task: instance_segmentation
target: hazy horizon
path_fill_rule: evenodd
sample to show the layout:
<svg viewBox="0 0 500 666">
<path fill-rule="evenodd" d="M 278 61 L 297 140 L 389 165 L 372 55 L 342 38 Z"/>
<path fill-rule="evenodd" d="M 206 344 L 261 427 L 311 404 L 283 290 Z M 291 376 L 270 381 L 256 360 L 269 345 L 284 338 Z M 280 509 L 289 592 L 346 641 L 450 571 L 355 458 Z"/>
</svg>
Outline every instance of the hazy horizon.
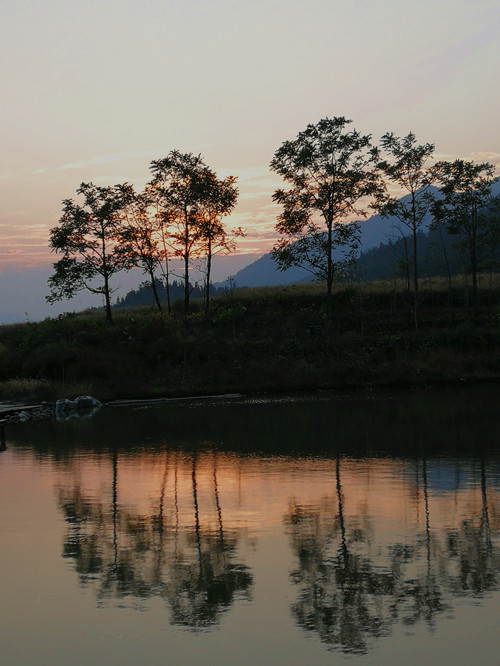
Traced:
<svg viewBox="0 0 500 666">
<path fill-rule="evenodd" d="M 13 269 L 0 272 L 0 325 L 25 321 L 35 321 L 49 317 L 54 317 L 66 312 L 77 312 L 92 307 L 103 307 L 103 299 L 101 295 L 96 295 L 85 291 L 79 292 L 72 300 L 65 300 L 52 304 L 46 303 L 45 297 L 49 292 L 47 281 L 53 270 L 51 264 L 30 269 Z M 258 259 L 260 255 L 229 255 L 214 257 L 212 276 L 212 282 L 222 282 L 249 264 Z M 136 289 L 141 282 L 147 279 L 140 269 L 129 271 L 123 271 L 112 277 L 111 284 L 113 289 L 112 302 L 115 303 L 118 297 L 124 297 L 129 290 Z M 180 264 L 171 268 L 178 276 L 173 275 L 172 280 L 181 279 Z M 193 271 L 193 279 L 202 278 L 199 274 Z"/>
</svg>

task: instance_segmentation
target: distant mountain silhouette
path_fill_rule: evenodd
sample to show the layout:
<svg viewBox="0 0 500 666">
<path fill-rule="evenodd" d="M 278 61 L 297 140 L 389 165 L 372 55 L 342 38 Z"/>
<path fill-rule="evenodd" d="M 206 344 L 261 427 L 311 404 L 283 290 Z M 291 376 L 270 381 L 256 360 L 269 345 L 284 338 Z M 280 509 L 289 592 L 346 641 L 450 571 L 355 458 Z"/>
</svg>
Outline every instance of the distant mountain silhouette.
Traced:
<svg viewBox="0 0 500 666">
<path fill-rule="evenodd" d="M 314 278 L 311 273 L 301 268 L 293 267 L 285 271 L 280 271 L 272 259 L 270 254 L 266 254 L 236 273 L 233 277 L 235 286 L 240 287 L 269 286 L 282 285 L 312 281 Z M 411 235 L 410 230 L 402 225 L 396 217 L 383 218 L 378 213 L 363 221 L 359 222 L 361 231 L 361 243 L 359 254 L 364 253 L 383 245 Z M 422 234 L 427 234 L 433 217 L 429 213 L 420 228 Z M 492 188 L 492 194 L 500 197 L 500 181 L 496 181 Z M 227 281 L 213 286 L 228 286 Z M 409 200 L 410 196 L 406 195 L 402 200 Z M 432 192 L 437 193 L 437 188 L 431 188 Z"/>
<path fill-rule="evenodd" d="M 285 271 L 280 271 L 268 253 L 236 273 L 233 277 L 235 285 L 240 287 L 274 286 L 313 281 L 314 277 L 309 271 L 298 267 L 293 267 Z M 401 237 L 401 233 L 397 228 L 402 226 L 396 218 L 383 218 L 377 214 L 364 221 L 359 222 L 361 233 L 361 243 L 359 253 L 365 252 L 382 244 Z M 422 227 L 422 231 L 427 231 L 431 220 L 430 214 Z M 222 283 L 215 286 L 227 286 L 227 283 Z M 338 254 L 340 259 L 341 252 L 339 250 Z"/>
</svg>

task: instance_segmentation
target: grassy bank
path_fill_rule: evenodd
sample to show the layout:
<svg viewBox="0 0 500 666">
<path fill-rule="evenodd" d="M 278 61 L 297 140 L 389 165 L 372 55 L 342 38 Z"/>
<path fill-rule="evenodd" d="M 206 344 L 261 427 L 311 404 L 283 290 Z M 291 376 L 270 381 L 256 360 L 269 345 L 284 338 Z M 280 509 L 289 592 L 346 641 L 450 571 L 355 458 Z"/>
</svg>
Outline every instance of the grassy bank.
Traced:
<svg viewBox="0 0 500 666">
<path fill-rule="evenodd" d="M 386 282 L 338 286 L 334 295 L 334 320 L 328 325 L 322 285 L 312 285 L 238 290 L 214 300 L 209 320 L 203 316 L 201 304 L 193 303 L 193 313 L 185 319 L 179 312 L 167 317 L 148 307 L 116 311 L 114 325 L 108 325 L 100 312 L 67 315 L 35 323 L 26 323 L 0 327 L 0 400 L 48 400 L 90 393 L 104 400 L 113 398 L 175 396 L 229 392 L 288 390 L 500 379 L 500 281 L 484 281 L 479 316 L 473 319 L 466 306 L 467 294 L 459 280 L 450 291 L 444 280 L 422 281 L 419 312 L 419 327 L 416 332 L 410 297 L 404 285 Z"/>
</svg>

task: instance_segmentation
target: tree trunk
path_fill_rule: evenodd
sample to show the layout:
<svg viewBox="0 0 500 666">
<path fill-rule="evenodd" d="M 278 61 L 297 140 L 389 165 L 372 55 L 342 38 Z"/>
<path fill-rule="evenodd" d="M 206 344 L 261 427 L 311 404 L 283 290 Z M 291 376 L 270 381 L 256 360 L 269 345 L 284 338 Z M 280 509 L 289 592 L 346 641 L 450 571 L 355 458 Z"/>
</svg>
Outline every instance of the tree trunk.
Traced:
<svg viewBox="0 0 500 666">
<path fill-rule="evenodd" d="M 112 324 L 112 315 L 110 299 L 109 277 L 107 261 L 106 250 L 105 236 L 103 224 L 101 222 L 101 236 L 102 258 L 102 273 L 104 280 L 104 293 L 105 301 L 106 317 L 108 322 Z"/>
<path fill-rule="evenodd" d="M 413 271 L 414 293 L 414 316 L 415 330 L 418 331 L 418 282 L 417 247 L 417 230 L 415 224 L 413 226 Z"/>
<path fill-rule="evenodd" d="M 472 283 L 472 298 L 473 314 L 476 318 L 478 314 L 478 293 L 477 270 L 477 263 L 476 250 L 475 245 L 472 245 L 470 252 L 471 267 Z"/>
<path fill-rule="evenodd" d="M 333 318 L 332 291 L 333 277 L 333 263 L 332 256 L 333 234 L 333 220 L 328 223 L 327 249 L 328 253 L 327 262 L 327 318 L 329 323 L 331 323 Z"/>
<path fill-rule="evenodd" d="M 205 301 L 205 314 L 207 318 L 209 316 L 210 308 L 210 277 L 211 271 L 212 253 L 211 242 L 209 239 L 208 248 L 207 259 L 206 278 Z"/>
<path fill-rule="evenodd" d="M 478 268 L 477 261 L 477 228 L 478 224 L 477 215 L 478 215 L 477 210 L 473 209 L 472 214 L 472 219 L 470 239 L 470 256 L 472 280 L 472 290 L 473 312 L 474 317 L 477 317 L 478 313 L 478 289 L 477 272 Z"/>
<path fill-rule="evenodd" d="M 162 309 L 160 300 L 158 294 L 155 277 L 153 271 L 150 271 L 150 276 L 152 289 L 155 301 L 160 313 L 162 312 Z"/>
<path fill-rule="evenodd" d="M 452 284 L 452 279 L 451 270 L 445 243 L 443 236 L 443 231 L 442 226 L 440 223 L 438 226 L 439 236 L 442 252 L 446 269 L 448 281 L 448 308 L 451 304 Z"/>
<path fill-rule="evenodd" d="M 189 287 L 189 257 L 190 253 L 189 242 L 189 218 L 187 209 L 185 205 L 184 210 L 184 236 L 183 241 L 184 249 L 183 247 L 184 270 L 184 314 L 187 315 L 189 310 L 189 298 L 190 294 Z"/>
<path fill-rule="evenodd" d="M 171 304 L 170 291 L 169 276 L 167 272 L 166 279 L 166 286 L 167 306 L 167 311 L 170 316 L 171 313 Z"/>
<path fill-rule="evenodd" d="M 171 312 L 170 287 L 169 280 L 169 262 L 165 238 L 163 230 L 162 231 L 162 239 L 164 252 L 165 262 L 165 271 L 162 267 L 162 273 L 164 277 L 165 281 L 166 294 L 167 300 L 167 312 L 170 316 Z"/>
<path fill-rule="evenodd" d="M 187 315 L 189 310 L 189 298 L 190 294 L 189 289 L 189 262 L 187 254 L 185 254 L 184 261 L 184 314 Z"/>
<path fill-rule="evenodd" d="M 108 276 L 106 273 L 104 276 L 104 292 L 105 302 L 106 318 L 109 323 L 112 323 L 112 312 L 110 299 L 109 280 Z"/>
</svg>

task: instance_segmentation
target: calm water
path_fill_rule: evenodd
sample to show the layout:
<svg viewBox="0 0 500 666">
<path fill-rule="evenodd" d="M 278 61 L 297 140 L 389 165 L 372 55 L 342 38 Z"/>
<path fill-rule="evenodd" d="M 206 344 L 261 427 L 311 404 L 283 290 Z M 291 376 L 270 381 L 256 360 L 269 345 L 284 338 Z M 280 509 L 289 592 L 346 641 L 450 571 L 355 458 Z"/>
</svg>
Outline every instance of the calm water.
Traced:
<svg viewBox="0 0 500 666">
<path fill-rule="evenodd" d="M 152 664 L 332 664 L 344 662 L 374 664 L 498 664 L 500 599 L 500 388 L 465 389 L 414 393 L 308 397 L 283 400 L 238 400 L 182 403 L 146 408 L 104 408 L 91 419 L 20 424 L 6 428 L 6 449 L 0 453 L 0 662 L 7 665 Z"/>
</svg>

